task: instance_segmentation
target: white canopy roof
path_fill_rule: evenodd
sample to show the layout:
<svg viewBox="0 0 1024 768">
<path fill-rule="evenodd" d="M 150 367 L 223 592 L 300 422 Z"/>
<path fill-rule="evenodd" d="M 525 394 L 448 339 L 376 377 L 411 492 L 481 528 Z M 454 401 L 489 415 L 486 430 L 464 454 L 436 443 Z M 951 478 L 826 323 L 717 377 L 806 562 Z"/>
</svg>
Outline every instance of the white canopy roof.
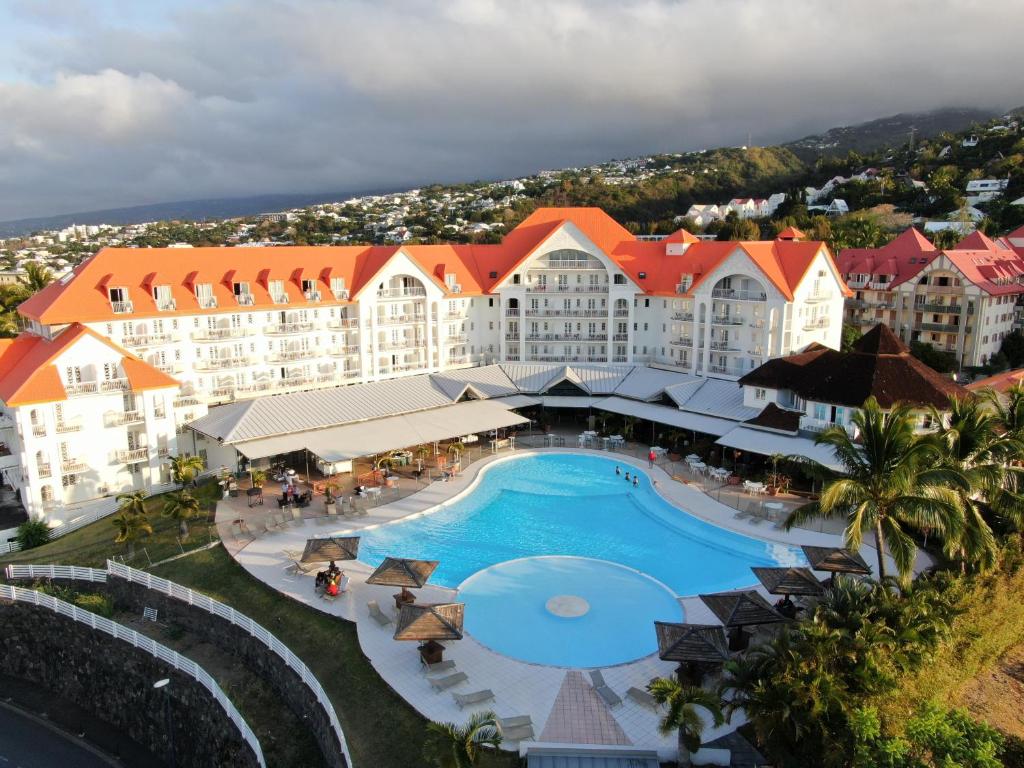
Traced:
<svg viewBox="0 0 1024 768">
<path fill-rule="evenodd" d="M 615 413 L 632 416 L 683 429 L 687 429 L 714 435 L 723 435 L 736 427 L 736 421 L 684 411 L 666 406 L 631 400 L 614 396 L 594 402 L 594 407 Z"/>
<path fill-rule="evenodd" d="M 528 422 L 525 418 L 513 412 L 505 405 L 487 400 L 463 402 L 416 412 L 320 429 L 304 431 L 235 443 L 233 447 L 250 459 L 260 458 L 305 449 L 326 461 L 335 462 L 474 433 L 484 432 Z"/>
<path fill-rule="evenodd" d="M 586 396 L 552 396 L 544 395 L 541 399 L 544 406 L 546 407 L 579 409 L 591 407 L 605 398 Z"/>
<path fill-rule="evenodd" d="M 800 456 L 814 460 L 834 470 L 842 470 L 831 447 L 823 445 L 816 445 L 812 439 L 762 430 L 744 426 L 739 426 L 718 439 L 715 443 L 728 447 L 767 456 L 778 454 L 786 456 Z"/>
</svg>

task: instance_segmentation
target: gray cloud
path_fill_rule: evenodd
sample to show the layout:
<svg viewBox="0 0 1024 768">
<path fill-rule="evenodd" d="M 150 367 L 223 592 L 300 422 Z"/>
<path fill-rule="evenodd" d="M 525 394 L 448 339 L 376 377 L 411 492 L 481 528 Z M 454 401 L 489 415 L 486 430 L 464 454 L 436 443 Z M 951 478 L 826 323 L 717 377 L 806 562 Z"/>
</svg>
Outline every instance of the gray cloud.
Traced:
<svg viewBox="0 0 1024 768">
<path fill-rule="evenodd" d="M 947 0 L 824 4 L 810 0 L 621 0 L 614 2 L 578 0 L 461 0 L 450 2 L 288 0 L 175 7 L 158 23 L 125 26 L 105 16 L 70 24 L 49 24 L 46 15 L 81 18 L 82 3 L 53 0 L 24 13 L 32 27 L 17 46 L 18 79 L 0 80 L 0 219 L 189 198 L 392 186 L 508 174 L 651 151 L 696 148 L 744 141 L 749 131 L 761 143 L 890 113 L 950 105 L 1009 106 L 1020 100 L 1015 37 L 1024 1 Z"/>
</svg>

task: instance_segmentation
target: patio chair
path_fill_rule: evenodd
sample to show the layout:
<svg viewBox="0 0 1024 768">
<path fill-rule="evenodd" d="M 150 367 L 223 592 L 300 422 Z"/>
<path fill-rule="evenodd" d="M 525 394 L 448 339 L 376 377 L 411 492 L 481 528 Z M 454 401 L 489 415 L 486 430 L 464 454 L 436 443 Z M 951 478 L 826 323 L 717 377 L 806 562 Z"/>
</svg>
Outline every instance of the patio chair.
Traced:
<svg viewBox="0 0 1024 768">
<path fill-rule="evenodd" d="M 655 711 L 657 711 L 659 705 L 655 698 L 648 692 L 644 690 L 634 687 L 627 689 L 626 697 L 640 705 Z"/>
<path fill-rule="evenodd" d="M 370 617 L 374 619 L 382 628 L 393 623 L 393 619 L 381 609 L 377 601 L 368 601 L 367 605 Z"/>
<path fill-rule="evenodd" d="M 598 693 L 609 707 L 613 707 L 622 703 L 621 699 L 606 683 L 603 677 L 601 670 L 591 670 L 590 675 L 595 692 Z"/>
<path fill-rule="evenodd" d="M 494 700 L 495 696 L 493 692 L 489 689 L 486 689 L 466 694 L 453 693 L 453 698 L 461 710 L 468 706 L 475 705 Z"/>
<path fill-rule="evenodd" d="M 307 574 L 316 569 L 316 564 L 312 563 L 301 563 L 301 555 L 298 557 L 293 557 L 289 556 L 292 561 L 289 565 L 286 566 L 286 570 L 290 569 L 295 575 L 300 575 Z"/>
<path fill-rule="evenodd" d="M 421 656 L 421 664 L 425 674 L 429 675 L 447 671 L 454 670 L 456 665 L 454 660 L 446 660 L 434 663 L 426 663 Z"/>
<path fill-rule="evenodd" d="M 531 716 L 517 716 L 506 718 L 498 718 L 498 722 L 501 727 L 503 738 L 508 741 L 520 741 L 534 738 Z"/>
<path fill-rule="evenodd" d="M 463 672 L 458 672 L 444 677 L 429 679 L 430 685 L 436 692 L 441 692 L 467 681 L 469 678 L 467 674 Z"/>
</svg>

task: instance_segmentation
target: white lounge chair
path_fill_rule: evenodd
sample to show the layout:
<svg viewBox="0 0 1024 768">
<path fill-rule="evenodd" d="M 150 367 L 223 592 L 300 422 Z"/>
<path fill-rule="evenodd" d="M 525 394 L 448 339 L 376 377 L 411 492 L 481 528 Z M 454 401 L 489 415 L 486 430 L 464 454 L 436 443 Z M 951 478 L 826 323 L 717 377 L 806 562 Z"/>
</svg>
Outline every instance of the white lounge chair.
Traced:
<svg viewBox="0 0 1024 768">
<path fill-rule="evenodd" d="M 637 703 L 654 711 L 657 711 L 659 705 L 657 701 L 649 692 L 635 687 L 630 687 L 626 694 L 627 698 Z"/>
<path fill-rule="evenodd" d="M 480 704 L 495 699 L 494 693 L 489 689 L 485 689 L 466 694 L 453 693 L 453 698 L 460 709 L 470 706 Z"/>
<path fill-rule="evenodd" d="M 591 670 L 590 675 L 595 692 L 599 694 L 609 707 L 619 706 L 623 700 L 611 689 L 607 685 L 603 677 L 601 670 Z"/>
<path fill-rule="evenodd" d="M 443 691 L 467 681 L 469 679 L 467 674 L 463 672 L 458 672 L 444 677 L 436 678 L 430 678 L 429 681 L 432 688 L 439 692 Z"/>
<path fill-rule="evenodd" d="M 455 660 L 446 660 L 434 663 L 426 663 L 421 656 L 421 663 L 425 674 L 429 675 L 454 670 L 456 665 Z"/>
<path fill-rule="evenodd" d="M 393 619 L 381 609 L 377 601 L 369 601 L 367 605 L 370 617 L 374 619 L 382 627 L 389 625 L 393 623 Z"/>
<path fill-rule="evenodd" d="M 508 741 L 520 741 L 534 738 L 531 718 L 528 715 L 505 718 L 499 718 L 498 722 L 501 728 L 503 738 Z"/>
</svg>

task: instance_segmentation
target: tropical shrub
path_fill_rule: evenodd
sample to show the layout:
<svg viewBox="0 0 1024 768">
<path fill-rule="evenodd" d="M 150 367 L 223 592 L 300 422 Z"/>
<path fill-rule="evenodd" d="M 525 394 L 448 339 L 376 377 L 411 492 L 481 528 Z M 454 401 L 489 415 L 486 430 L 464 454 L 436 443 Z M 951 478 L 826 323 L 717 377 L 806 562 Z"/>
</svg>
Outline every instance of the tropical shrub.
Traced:
<svg viewBox="0 0 1024 768">
<path fill-rule="evenodd" d="M 18 526 L 16 536 L 16 540 L 24 551 L 25 550 L 41 546 L 50 540 L 50 530 L 49 526 L 45 521 L 39 520 L 31 520 L 23 523 Z"/>
</svg>

